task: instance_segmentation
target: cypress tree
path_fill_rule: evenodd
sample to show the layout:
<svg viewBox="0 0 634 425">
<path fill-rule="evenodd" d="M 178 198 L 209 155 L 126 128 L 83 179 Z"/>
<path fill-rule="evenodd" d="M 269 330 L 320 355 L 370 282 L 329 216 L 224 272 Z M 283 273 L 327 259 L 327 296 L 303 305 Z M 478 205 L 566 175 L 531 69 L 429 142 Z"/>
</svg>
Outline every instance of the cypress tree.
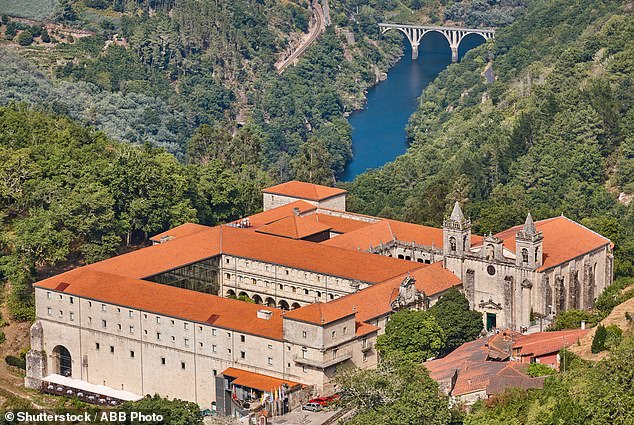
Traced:
<svg viewBox="0 0 634 425">
<path fill-rule="evenodd" d="M 596 331 L 592 342 L 591 349 L 592 353 L 599 353 L 605 349 L 605 343 L 607 336 L 607 332 L 605 328 L 602 324 L 599 324 Z"/>
</svg>

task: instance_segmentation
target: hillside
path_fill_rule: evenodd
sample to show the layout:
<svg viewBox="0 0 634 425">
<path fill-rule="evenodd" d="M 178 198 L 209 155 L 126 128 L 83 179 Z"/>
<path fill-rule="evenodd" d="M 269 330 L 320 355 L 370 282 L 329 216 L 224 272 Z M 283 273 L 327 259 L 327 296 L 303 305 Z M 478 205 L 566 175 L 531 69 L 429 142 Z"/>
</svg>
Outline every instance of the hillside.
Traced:
<svg viewBox="0 0 634 425">
<path fill-rule="evenodd" d="M 578 2 L 535 0 L 518 20 L 497 32 L 495 43 L 481 46 L 469 53 L 461 63 L 450 66 L 425 91 L 419 101 L 419 110 L 411 117 L 408 129 L 411 145 L 407 153 L 381 169 L 362 175 L 349 185 L 351 209 L 375 215 L 380 214 L 439 226 L 451 203 L 457 200 L 464 204 L 477 232 L 495 232 L 521 222 L 529 210 L 539 219 L 564 214 L 610 237 L 616 244 L 617 274 L 632 274 L 634 218 L 633 207 L 620 202 L 633 192 L 634 113 L 632 47 L 631 38 L 634 34 L 632 2 L 583 0 Z M 496 82 L 487 84 L 481 74 L 490 59 Z"/>
</svg>

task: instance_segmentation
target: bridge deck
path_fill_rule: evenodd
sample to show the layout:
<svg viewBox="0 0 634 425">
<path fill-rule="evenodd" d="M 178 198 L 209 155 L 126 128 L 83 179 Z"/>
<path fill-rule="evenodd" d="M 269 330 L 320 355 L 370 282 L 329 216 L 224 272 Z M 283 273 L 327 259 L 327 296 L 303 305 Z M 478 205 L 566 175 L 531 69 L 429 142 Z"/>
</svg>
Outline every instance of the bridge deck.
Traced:
<svg viewBox="0 0 634 425">
<path fill-rule="evenodd" d="M 478 28 L 470 28 L 452 27 L 434 26 L 422 25 L 404 24 L 378 23 L 379 27 L 390 28 L 395 28 L 393 29 L 402 28 L 412 28 L 428 30 L 433 30 L 440 31 L 444 30 L 455 31 L 476 32 L 483 33 L 492 34 L 496 31 L 494 29 Z"/>
</svg>

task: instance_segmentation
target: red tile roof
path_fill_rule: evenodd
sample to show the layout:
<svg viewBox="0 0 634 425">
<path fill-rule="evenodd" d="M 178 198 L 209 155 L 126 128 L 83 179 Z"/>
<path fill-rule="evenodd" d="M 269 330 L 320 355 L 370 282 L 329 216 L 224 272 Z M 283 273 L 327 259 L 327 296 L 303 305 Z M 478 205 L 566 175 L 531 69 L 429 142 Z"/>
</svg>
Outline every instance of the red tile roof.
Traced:
<svg viewBox="0 0 634 425">
<path fill-rule="evenodd" d="M 167 238 L 172 239 L 187 236 L 204 231 L 209 229 L 209 227 L 203 225 L 192 223 L 185 223 L 181 225 L 164 232 L 158 234 L 149 238 L 154 242 L 160 242 L 162 238 Z"/>
<path fill-rule="evenodd" d="M 313 220 L 331 227 L 333 232 L 340 233 L 345 233 L 354 231 L 372 224 L 366 221 L 359 220 L 320 213 L 316 213 L 314 214 L 306 215 L 305 218 Z"/>
<path fill-rule="evenodd" d="M 168 316 L 175 317 L 278 340 L 282 340 L 282 311 L 278 309 L 221 297 L 109 273 L 99 272 L 84 266 L 36 283 L 36 287 L 62 292 L 80 297 Z M 264 310 L 272 312 L 272 316 L 268 319 L 257 318 L 257 310 Z"/>
<path fill-rule="evenodd" d="M 519 351 L 519 356 L 525 356 L 536 357 L 558 352 L 563 348 L 575 344 L 581 338 L 591 332 L 591 329 L 574 329 L 548 332 L 540 332 L 532 334 L 518 336 L 515 340 L 513 347 L 514 352 Z"/>
<path fill-rule="evenodd" d="M 321 201 L 331 197 L 347 193 L 346 190 L 309 183 L 297 181 L 291 181 L 264 189 L 261 192 L 275 194 L 309 200 L 314 201 Z"/>
<path fill-rule="evenodd" d="M 331 226 L 321 223 L 313 219 L 305 218 L 295 214 L 291 214 L 291 215 L 261 227 L 255 232 L 294 239 L 300 239 L 331 230 Z"/>
<path fill-rule="evenodd" d="M 539 268 L 540 271 L 550 268 L 607 245 L 612 244 L 610 240 L 587 228 L 565 217 L 561 216 L 539 221 L 535 223 L 537 230 L 543 232 L 543 266 Z M 517 232 L 522 229 L 522 225 L 518 225 L 495 235 L 504 241 L 504 246 L 512 252 L 516 252 L 515 237 Z"/>
<path fill-rule="evenodd" d="M 266 211 L 249 216 L 249 220 L 252 228 L 256 229 L 262 226 L 286 217 L 290 216 L 295 208 L 299 209 L 301 214 L 310 211 L 317 210 L 317 207 L 304 201 L 296 201 L 291 203 Z"/>
<path fill-rule="evenodd" d="M 223 371 L 221 375 L 237 378 L 231 382 L 235 385 L 251 388 L 262 391 L 271 392 L 279 388 L 286 383 L 290 389 L 303 384 L 301 384 L 293 381 L 281 379 L 258 373 L 248 371 L 231 367 Z"/>
<path fill-rule="evenodd" d="M 316 303 L 287 312 L 284 318 L 319 324 L 329 323 L 350 315 L 356 312 L 356 320 L 364 322 L 392 312 L 391 305 L 398 293 L 398 289 L 406 274 L 401 275 L 363 289 L 359 291 L 326 303 Z M 442 267 L 442 261 L 431 265 L 422 265 L 418 262 L 418 267 L 409 273 L 416 281 L 416 286 L 418 290 L 423 292 L 428 296 L 437 294 L 460 284 L 460 280 L 451 272 Z"/>
</svg>

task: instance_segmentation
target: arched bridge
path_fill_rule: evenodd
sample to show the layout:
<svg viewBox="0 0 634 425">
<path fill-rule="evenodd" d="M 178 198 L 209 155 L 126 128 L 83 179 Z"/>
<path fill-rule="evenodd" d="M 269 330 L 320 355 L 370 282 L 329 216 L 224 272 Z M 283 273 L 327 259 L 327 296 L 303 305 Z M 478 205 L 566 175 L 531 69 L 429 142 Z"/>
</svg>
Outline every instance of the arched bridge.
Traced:
<svg viewBox="0 0 634 425">
<path fill-rule="evenodd" d="M 382 34 L 392 29 L 400 30 L 407 36 L 412 48 L 412 59 L 415 60 L 418 58 L 418 49 L 421 39 L 426 33 L 434 31 L 443 34 L 448 41 L 452 52 L 452 62 L 457 62 L 458 58 L 458 48 L 463 38 L 470 34 L 477 34 L 481 36 L 486 40 L 494 38 L 494 29 L 488 29 L 457 28 L 453 27 L 429 26 L 401 24 L 378 23 Z"/>
</svg>

